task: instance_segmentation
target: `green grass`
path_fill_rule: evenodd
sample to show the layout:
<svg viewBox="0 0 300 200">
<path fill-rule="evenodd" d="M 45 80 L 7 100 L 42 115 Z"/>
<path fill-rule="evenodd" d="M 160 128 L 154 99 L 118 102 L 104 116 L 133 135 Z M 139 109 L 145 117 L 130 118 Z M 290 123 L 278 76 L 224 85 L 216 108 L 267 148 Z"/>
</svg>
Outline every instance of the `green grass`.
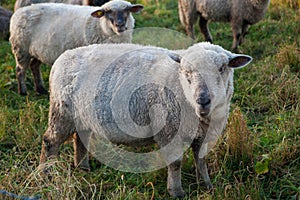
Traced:
<svg viewBox="0 0 300 200">
<path fill-rule="evenodd" d="M 183 187 L 187 193 L 186 199 L 300 199 L 300 55 L 300 1 L 278 0 L 272 1 L 267 13 L 263 20 L 250 28 L 244 44 L 239 49 L 244 53 L 250 55 L 254 58 L 253 63 L 245 68 L 235 71 L 235 92 L 232 102 L 232 110 L 225 136 L 220 139 L 219 143 L 207 158 L 210 176 L 215 187 L 212 191 L 208 191 L 201 185 L 197 186 L 195 176 L 191 151 L 185 153 L 182 176 Z M 153 194 L 155 199 L 170 199 L 166 188 L 167 170 L 163 169 L 149 173 L 137 174 L 120 172 L 105 166 L 92 158 L 90 162 L 92 169 L 89 173 L 73 168 L 73 150 L 70 144 L 62 145 L 59 160 L 47 163 L 52 166 L 50 174 L 46 175 L 40 172 L 37 167 L 41 148 L 41 138 L 47 127 L 47 122 L 49 102 L 48 95 L 37 96 L 33 90 L 32 75 L 28 72 L 26 81 L 29 95 L 25 97 L 18 96 L 15 74 L 15 63 L 9 42 L 0 39 L 0 188 L 19 195 L 32 196 L 38 195 L 45 199 L 151 199 Z M 141 13 L 135 15 L 137 28 L 146 27 L 162 27 L 185 33 L 179 21 L 176 0 L 137 0 L 132 2 L 145 4 L 145 10 Z M 219 23 L 211 23 L 210 27 L 215 43 L 229 49 L 232 41 L 231 33 L 229 24 Z M 43 66 L 43 77 L 47 87 L 50 68 Z M 0 5 L 10 9 L 13 9 L 13 0 L 6 0 Z M 197 40 L 202 42 L 202 37 L 196 27 Z"/>
</svg>

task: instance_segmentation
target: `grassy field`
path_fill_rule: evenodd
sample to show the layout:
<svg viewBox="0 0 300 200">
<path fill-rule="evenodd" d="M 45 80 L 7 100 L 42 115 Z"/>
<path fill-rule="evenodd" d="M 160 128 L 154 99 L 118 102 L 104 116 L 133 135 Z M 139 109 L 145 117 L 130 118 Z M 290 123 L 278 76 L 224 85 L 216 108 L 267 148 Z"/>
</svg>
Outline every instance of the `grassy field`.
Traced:
<svg viewBox="0 0 300 200">
<path fill-rule="evenodd" d="M 244 53 L 250 55 L 254 58 L 253 63 L 244 68 L 235 72 L 235 93 L 232 101 L 231 112 L 226 132 L 215 149 L 211 152 L 207 158 L 210 176 L 214 185 L 214 190 L 207 191 L 203 185 L 197 185 L 191 152 L 185 152 L 182 176 L 183 187 L 187 193 L 186 199 L 300 199 L 300 41 L 300 2 L 296 0 L 272 0 L 267 13 L 263 20 L 251 27 L 244 43 L 239 49 Z M 47 127 L 47 122 L 49 102 L 47 95 L 37 96 L 32 88 L 33 82 L 31 75 L 28 71 L 27 82 L 29 96 L 23 97 L 18 95 L 15 73 L 15 62 L 8 41 L 0 40 L 0 190 L 5 190 L 23 196 L 39 196 L 43 199 L 170 199 L 166 188 L 167 170 L 163 169 L 149 173 L 137 174 L 120 172 L 105 166 L 92 158 L 90 162 L 92 168 L 90 174 L 73 168 L 73 149 L 70 143 L 62 146 L 59 159 L 48 165 L 53 165 L 53 170 L 47 175 L 41 173 L 37 169 L 41 146 L 42 135 Z M 163 27 L 185 33 L 179 21 L 176 0 L 135 0 L 134 2 L 145 4 L 145 8 L 142 13 L 135 15 L 136 21 L 136 27 Z M 211 23 L 210 27 L 215 43 L 229 50 L 232 40 L 229 24 L 217 23 Z M 14 0 L 2 0 L 2 6 L 12 9 Z M 43 66 L 43 79 L 48 80 L 50 68 Z M 197 29 L 197 40 L 202 42 L 202 37 Z M 0 194 L 0 200 L 6 197 Z M 49 81 L 45 81 L 47 88 Z"/>
</svg>

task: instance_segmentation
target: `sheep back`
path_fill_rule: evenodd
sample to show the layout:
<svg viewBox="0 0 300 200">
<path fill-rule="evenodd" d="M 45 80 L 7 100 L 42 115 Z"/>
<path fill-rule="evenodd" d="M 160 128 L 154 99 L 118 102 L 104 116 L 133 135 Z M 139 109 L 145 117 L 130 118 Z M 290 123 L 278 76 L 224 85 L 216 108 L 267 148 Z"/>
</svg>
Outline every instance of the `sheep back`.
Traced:
<svg viewBox="0 0 300 200">
<path fill-rule="evenodd" d="M 228 22 L 237 18 L 244 20 L 251 24 L 257 23 L 258 21 L 262 19 L 267 9 L 268 1 L 266 1 L 266 5 L 261 2 L 257 2 L 254 0 L 242 0 L 244 1 L 236 0 L 231 1 L 227 0 L 195 0 L 195 6 L 190 9 L 195 9 L 206 19 L 213 21 L 219 21 Z"/>
<path fill-rule="evenodd" d="M 28 6 L 32 4 L 45 3 L 63 3 L 67 4 L 82 5 L 82 0 L 17 0 L 15 3 L 14 7 L 14 11 L 15 11 L 20 8 L 23 7 Z"/>
<path fill-rule="evenodd" d="M 76 119 L 75 123 L 79 130 L 93 130 L 92 132 L 103 134 L 102 137 L 108 138 L 111 142 L 116 143 L 141 145 L 156 142 L 162 145 L 169 142 L 167 138 L 171 139 L 178 132 L 180 115 L 180 111 L 179 102 L 184 101 L 184 96 L 178 80 L 178 70 L 179 64 L 166 55 L 169 51 L 158 48 L 147 48 L 137 45 L 130 44 L 121 46 L 117 44 L 102 44 L 79 48 L 67 51 L 57 59 L 52 68 L 50 77 L 51 105 L 64 101 L 64 110 L 58 111 L 61 113 L 70 113 L 71 119 Z M 166 123 L 165 127 L 154 137 L 149 136 L 157 129 L 157 124 L 151 122 L 150 116 L 157 116 L 148 109 L 155 104 L 163 104 L 168 111 Z M 131 130 L 139 134 L 139 137 L 132 137 L 119 128 L 122 124 Z M 114 115 L 112 105 L 119 109 L 120 118 L 126 121 L 118 121 Z M 164 86 L 174 84 L 179 96 L 175 97 L 172 91 Z M 123 92 L 133 93 L 130 100 L 118 99 L 127 97 Z M 144 83 L 147 76 L 152 81 L 148 84 Z M 128 112 L 123 111 L 128 104 Z M 159 115 L 159 121 L 161 121 L 163 115 Z M 129 100 L 129 104 L 123 103 Z M 131 113 L 130 118 L 127 113 Z M 133 119 L 134 123 L 129 120 Z M 110 51 L 105 47 L 109 47 Z"/>
<path fill-rule="evenodd" d="M 215 0 L 195 0 L 195 6 L 191 9 L 196 9 L 196 11 L 200 12 L 203 17 L 210 20 L 215 21 L 224 21 L 226 22 L 230 20 L 230 15 L 231 17 L 230 11 L 231 13 L 231 1 L 225 0 L 219 0 L 221 1 Z"/>
</svg>

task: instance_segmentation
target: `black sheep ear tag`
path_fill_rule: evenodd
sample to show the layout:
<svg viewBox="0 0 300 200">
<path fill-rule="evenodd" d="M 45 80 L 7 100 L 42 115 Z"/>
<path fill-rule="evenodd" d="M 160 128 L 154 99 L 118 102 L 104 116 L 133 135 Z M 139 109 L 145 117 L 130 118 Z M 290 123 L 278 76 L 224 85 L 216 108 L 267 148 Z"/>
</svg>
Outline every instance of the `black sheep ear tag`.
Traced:
<svg viewBox="0 0 300 200">
<path fill-rule="evenodd" d="M 235 54 L 234 56 L 230 58 L 228 63 L 228 67 L 233 68 L 241 68 L 247 65 L 252 61 L 252 57 L 247 55 Z"/>
<path fill-rule="evenodd" d="M 100 17 L 104 16 L 105 12 L 102 10 L 98 10 L 94 11 L 92 14 L 91 12 L 91 16 L 98 18 L 102 18 Z"/>
</svg>

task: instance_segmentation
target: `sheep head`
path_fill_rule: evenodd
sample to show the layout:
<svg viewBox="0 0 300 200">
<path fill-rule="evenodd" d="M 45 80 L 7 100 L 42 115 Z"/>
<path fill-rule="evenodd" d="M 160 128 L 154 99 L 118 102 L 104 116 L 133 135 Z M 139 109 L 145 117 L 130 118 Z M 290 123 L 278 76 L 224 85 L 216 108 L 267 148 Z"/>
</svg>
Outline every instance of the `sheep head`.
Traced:
<svg viewBox="0 0 300 200">
<path fill-rule="evenodd" d="M 116 34 L 120 34 L 122 32 L 126 31 L 128 28 L 127 23 L 126 23 L 128 18 L 131 17 L 130 14 L 139 12 L 143 9 L 143 5 L 137 4 L 132 4 L 126 1 L 118 0 L 113 0 L 115 1 L 110 1 L 102 6 L 99 10 L 94 11 L 91 15 L 92 16 L 98 18 L 105 17 L 108 21 L 109 22 L 112 29 Z"/>
<path fill-rule="evenodd" d="M 180 81 L 187 99 L 193 107 L 198 117 L 203 118 L 209 118 L 211 113 L 217 108 L 229 104 L 233 91 L 233 69 L 244 67 L 251 62 L 252 58 L 250 56 L 239 54 L 234 54 L 218 46 L 207 43 L 199 43 L 189 48 L 183 56 L 179 72 L 180 76 Z"/>
</svg>

